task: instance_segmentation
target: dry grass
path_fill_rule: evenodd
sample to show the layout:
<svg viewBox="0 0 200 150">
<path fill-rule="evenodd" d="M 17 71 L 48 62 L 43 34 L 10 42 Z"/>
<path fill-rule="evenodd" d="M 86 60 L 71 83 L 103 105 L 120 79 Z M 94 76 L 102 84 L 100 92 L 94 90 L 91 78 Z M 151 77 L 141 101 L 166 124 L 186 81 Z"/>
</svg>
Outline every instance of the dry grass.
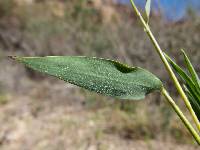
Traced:
<svg viewBox="0 0 200 150">
<path fill-rule="evenodd" d="M 127 149 L 148 149 L 159 149 L 168 150 L 176 148 L 176 149 L 191 150 L 198 148 L 189 144 L 177 144 L 176 139 L 172 140 L 171 136 L 165 139 L 159 138 L 158 134 L 160 134 L 155 127 L 149 127 L 158 124 L 147 121 L 146 120 L 148 116 L 140 112 L 139 115 L 134 114 L 128 115 L 125 112 L 118 109 L 112 109 L 109 107 L 93 110 L 86 108 L 84 108 L 80 102 L 70 104 L 70 101 L 76 100 L 76 96 L 69 98 L 72 100 L 62 99 L 50 99 L 46 97 L 34 99 L 29 92 L 26 96 L 14 95 L 11 97 L 12 101 L 0 106 L 0 121 L 1 125 L 0 136 L 1 149 L 11 149 L 15 150 L 22 149 L 40 149 L 38 150 L 50 149 L 54 150 L 61 149 L 68 149 L 72 150 L 79 149 L 98 149 L 102 150 Z M 156 135 L 156 137 L 151 138 L 150 133 Z M 50 106 L 56 101 L 56 105 Z"/>
</svg>

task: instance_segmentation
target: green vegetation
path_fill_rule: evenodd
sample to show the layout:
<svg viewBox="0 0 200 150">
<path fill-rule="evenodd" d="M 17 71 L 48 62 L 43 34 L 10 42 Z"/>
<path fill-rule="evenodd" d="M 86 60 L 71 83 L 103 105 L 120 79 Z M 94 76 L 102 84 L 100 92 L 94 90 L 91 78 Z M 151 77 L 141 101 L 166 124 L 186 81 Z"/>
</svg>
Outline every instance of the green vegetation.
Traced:
<svg viewBox="0 0 200 150">
<path fill-rule="evenodd" d="M 101 10 L 87 4 L 87 1 L 82 0 L 80 6 L 80 0 L 70 1 L 61 1 L 61 8 L 58 4 L 60 1 L 54 0 L 37 1 L 29 5 L 17 5 L 13 3 L 8 7 L 4 4 L 16 0 L 1 0 L 0 7 L 5 13 L 1 13 L 0 26 L 0 53 L 4 56 L 12 55 L 19 56 L 78 55 L 82 55 L 113 59 L 131 66 L 140 66 L 149 70 L 160 78 L 184 113 L 191 120 L 184 105 L 173 86 L 172 82 L 167 75 L 160 62 L 160 58 L 153 52 L 153 48 L 143 31 L 134 14 L 131 7 L 120 5 L 111 5 L 111 8 L 115 10 L 115 16 L 108 22 L 104 21 L 105 17 L 101 14 Z M 1 106 L 1 115 L 8 120 L 17 119 L 18 117 L 21 122 L 21 109 L 27 108 L 25 111 L 30 111 L 27 116 L 29 121 L 34 121 L 34 126 L 40 124 L 42 118 L 44 114 L 50 116 L 45 121 L 44 128 L 56 125 L 59 129 L 62 123 L 59 122 L 51 124 L 52 115 L 60 121 L 66 114 L 66 110 L 72 110 L 68 119 L 76 120 L 77 126 L 72 127 L 85 130 L 79 126 L 83 124 L 80 120 L 84 119 L 88 121 L 84 112 L 94 114 L 94 124 L 104 124 L 97 131 L 97 135 L 102 132 L 103 136 L 100 141 L 106 137 L 111 136 L 126 142 L 128 138 L 130 143 L 147 139 L 144 143 L 154 141 L 156 145 L 164 145 L 165 149 L 169 145 L 177 145 L 184 148 L 187 143 L 190 149 L 194 144 L 190 135 L 176 114 L 168 106 L 164 98 L 157 93 L 149 94 L 145 101 L 117 100 L 115 98 L 107 97 L 79 88 L 69 85 L 64 85 L 63 82 L 47 76 L 42 75 L 29 69 L 21 67 L 14 62 L 6 59 L 1 59 L 0 64 L 1 72 L 0 81 L 2 84 L 2 95 L 9 93 L 8 101 Z M 178 49 L 184 48 L 191 58 L 191 62 L 193 62 L 195 70 L 199 73 L 199 63 L 200 53 L 199 49 L 200 23 L 200 18 L 194 15 L 188 20 L 182 20 L 179 22 L 166 22 L 152 13 L 149 24 L 163 50 L 173 58 L 176 58 L 176 63 L 183 67 L 184 63 L 183 58 Z M 47 148 L 50 144 L 51 140 L 38 130 L 36 134 L 27 139 L 26 135 L 22 137 L 33 144 L 33 149 L 38 149 L 37 142 L 34 143 L 34 138 L 41 142 L 47 143 Z M 73 131 L 66 126 L 64 130 L 67 135 L 62 139 L 69 139 L 70 131 L 74 134 L 77 130 Z M 2 126 L 6 127 L 10 130 L 4 119 L 0 119 Z M 12 141 L 1 142 L 3 146 L 7 146 L 13 143 Z M 115 145 L 115 141 L 110 139 L 108 145 Z M 61 138 L 61 132 L 55 136 L 54 132 L 53 137 Z M 62 140 L 61 143 L 55 142 L 54 149 L 56 145 L 62 145 Z M 83 143 L 87 143 L 87 138 L 83 138 L 86 139 Z M 4 5 L 10 9 L 4 9 Z M 107 4 L 103 6 L 107 10 Z M 88 132 L 84 135 L 88 138 Z M 185 83 L 180 79 L 181 83 Z M 93 134 L 92 130 L 89 134 Z M 80 103 L 77 108 L 77 103 Z M 109 10 L 107 14 L 109 17 Z"/>
<path fill-rule="evenodd" d="M 198 130 L 200 131 L 200 124 L 198 119 L 194 111 L 196 111 L 192 107 L 185 92 L 183 90 L 179 82 L 171 68 L 164 53 L 160 47 L 153 34 L 151 31 L 150 27 L 148 24 L 148 22 L 145 22 L 145 21 L 138 10 L 133 0 L 130 0 L 133 7 L 144 28 L 144 29 L 155 48 L 155 49 L 159 55 L 165 66 L 165 67 L 174 83 L 180 95 L 184 101 L 186 106 L 190 112 L 195 124 L 196 124 Z M 193 136 L 199 145 L 200 143 L 200 137 L 191 124 L 184 115 L 174 101 L 170 96 L 167 91 L 163 88 L 162 90 L 162 94 L 164 95 L 175 111 L 185 125 Z M 188 66 L 189 64 L 189 70 L 191 70 L 190 72 L 195 80 L 195 82 L 193 79 L 195 85 L 199 85 L 199 79 L 194 69 L 186 55 L 185 54 L 185 59 Z M 197 103 L 199 103 L 198 99 L 192 99 Z M 147 1 L 147 5 L 150 5 L 150 2 Z M 192 94 L 194 97 L 196 93 L 192 93 Z M 176 70 L 177 73 L 180 73 L 178 72 L 180 71 Z M 149 11 L 149 9 L 145 10 L 148 11 Z"/>
<path fill-rule="evenodd" d="M 65 81 L 95 92 L 109 96 L 121 99 L 133 99 L 137 100 L 142 99 L 149 93 L 156 90 L 161 90 L 162 84 L 160 80 L 155 76 L 149 72 L 141 68 L 135 67 L 130 67 L 115 61 L 99 58 L 82 57 L 74 56 L 53 56 L 49 57 L 11 57 L 14 59 L 37 71 L 51 75 Z"/>
<path fill-rule="evenodd" d="M 144 70 L 139 68 L 131 68 L 127 67 L 122 64 L 113 61 L 102 59 L 83 57 L 11 57 L 22 63 L 35 70 L 49 74 L 57 77 L 58 78 L 95 92 L 123 99 L 139 99 L 144 98 L 145 95 L 155 90 L 160 90 L 182 121 L 186 127 L 190 132 L 199 145 L 200 143 L 200 137 L 198 133 L 192 125 L 188 120 L 179 107 L 174 101 L 171 97 L 166 89 L 162 85 L 159 79 L 158 80 L 155 76 Z M 185 53 L 184 54 L 185 59 L 187 67 L 191 75 L 191 78 L 187 76 L 185 72 L 177 65 L 171 60 L 169 56 L 166 56 L 160 47 L 153 34 L 150 28 L 149 23 L 150 7 L 151 1 L 147 0 L 146 7 L 146 21 L 143 17 L 138 10 L 133 0 L 131 0 L 131 3 L 146 32 L 160 57 L 164 64 L 172 80 L 180 95 L 184 101 L 195 123 L 198 130 L 200 131 L 200 124 L 198 119 L 199 115 L 200 95 L 200 81 L 197 74 Z M 185 88 L 186 92 L 184 92 L 182 87 L 179 82 L 169 63 L 169 62 L 185 82 Z M 75 9 L 78 14 L 74 13 L 77 18 L 79 11 L 83 11 L 80 6 L 82 3 L 80 2 Z M 82 24 L 81 27 L 86 28 L 87 24 Z"/>
<path fill-rule="evenodd" d="M 182 51 L 185 59 L 185 63 L 187 67 L 187 71 L 189 72 L 190 76 L 179 66 L 173 61 L 172 61 L 170 57 L 166 55 L 167 58 L 170 63 L 174 69 L 178 74 L 182 81 L 184 85 L 183 86 L 186 93 L 189 99 L 194 111 L 196 114 L 199 120 L 200 120 L 200 86 L 199 81 L 200 81 L 197 74 L 192 65 L 188 57 L 185 53 L 186 52 Z"/>
</svg>

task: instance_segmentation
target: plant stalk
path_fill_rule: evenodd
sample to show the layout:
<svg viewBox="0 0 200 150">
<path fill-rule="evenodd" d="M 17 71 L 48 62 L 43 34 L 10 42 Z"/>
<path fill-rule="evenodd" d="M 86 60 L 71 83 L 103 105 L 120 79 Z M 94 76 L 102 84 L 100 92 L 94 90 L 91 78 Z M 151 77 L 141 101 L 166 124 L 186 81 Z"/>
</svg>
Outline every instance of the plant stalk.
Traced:
<svg viewBox="0 0 200 150">
<path fill-rule="evenodd" d="M 165 97 L 166 99 L 172 107 L 174 110 L 178 115 L 184 124 L 190 132 L 198 144 L 200 145 L 200 137 L 193 127 L 183 113 L 180 109 L 176 104 L 172 98 L 171 98 L 169 94 L 164 87 L 161 92 L 162 92 L 162 93 Z"/>
<path fill-rule="evenodd" d="M 159 45 L 150 29 L 149 25 L 147 24 L 137 8 L 133 0 L 130 0 L 131 4 L 137 15 L 142 23 L 144 27 L 145 31 L 149 37 L 155 48 L 160 57 L 166 68 L 176 87 L 179 93 L 184 101 L 185 104 L 191 114 L 194 121 L 199 131 L 200 131 L 200 124 L 198 119 L 188 99 L 181 86 L 179 82 L 170 65 L 165 57 L 165 56 L 162 50 Z"/>
</svg>

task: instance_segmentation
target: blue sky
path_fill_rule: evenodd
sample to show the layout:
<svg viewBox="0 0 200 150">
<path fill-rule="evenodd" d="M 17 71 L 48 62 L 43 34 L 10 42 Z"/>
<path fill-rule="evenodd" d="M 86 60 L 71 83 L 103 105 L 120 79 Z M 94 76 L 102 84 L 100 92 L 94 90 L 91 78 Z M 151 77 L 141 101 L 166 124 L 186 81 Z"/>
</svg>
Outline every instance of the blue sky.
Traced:
<svg viewBox="0 0 200 150">
<path fill-rule="evenodd" d="M 200 14 L 200 0 L 152 0 L 152 8 L 156 10 L 160 7 L 165 19 L 174 21 L 179 20 L 185 17 L 188 8 L 191 7 L 195 10 L 197 10 Z M 142 7 L 144 7 L 146 0 L 135 0 L 136 4 Z M 127 3 L 128 4 L 130 3 L 129 0 L 117 0 L 123 3 Z"/>
</svg>

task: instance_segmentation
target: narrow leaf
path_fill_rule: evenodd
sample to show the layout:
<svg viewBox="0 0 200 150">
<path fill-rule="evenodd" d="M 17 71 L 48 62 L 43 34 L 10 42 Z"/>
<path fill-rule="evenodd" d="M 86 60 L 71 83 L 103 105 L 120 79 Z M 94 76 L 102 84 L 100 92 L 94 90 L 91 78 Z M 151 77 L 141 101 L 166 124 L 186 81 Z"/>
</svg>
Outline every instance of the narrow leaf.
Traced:
<svg viewBox="0 0 200 150">
<path fill-rule="evenodd" d="M 165 55 L 169 63 L 171 64 L 173 68 L 179 76 L 184 83 L 185 84 L 190 87 L 190 90 L 191 88 L 193 94 L 195 94 L 199 101 L 200 103 L 200 92 L 198 88 L 196 88 L 195 84 L 192 80 L 183 69 L 179 66 L 166 54 Z"/>
<path fill-rule="evenodd" d="M 145 70 L 141 68 L 135 67 L 130 67 L 115 61 L 99 58 L 95 58 L 80 56 L 50 56 L 48 57 L 11 57 L 14 59 L 24 64 L 28 67 L 40 72 L 48 74 L 56 77 L 60 79 L 78 86 L 98 93 L 122 99 L 136 99 L 136 100 L 144 98 L 146 94 L 150 93 L 156 90 L 160 90 L 162 88 L 162 84 L 160 80 L 156 76 Z"/>
<path fill-rule="evenodd" d="M 184 54 L 185 63 L 189 72 L 191 75 L 191 77 L 196 86 L 200 89 L 200 80 L 192 64 L 189 59 L 184 50 L 182 50 L 183 56 Z"/>
<path fill-rule="evenodd" d="M 168 61 L 179 76 L 184 83 L 191 87 L 191 90 L 192 88 L 195 92 L 196 90 L 195 84 L 192 80 L 182 68 L 178 65 L 166 54 L 165 53 L 165 57 L 166 57 Z M 198 90 L 197 92 L 200 94 Z"/>
<path fill-rule="evenodd" d="M 184 84 L 184 88 L 188 98 L 192 106 L 192 107 L 196 114 L 199 120 L 200 120 L 200 93 L 198 88 L 195 84 L 191 77 L 179 66 L 166 54 L 165 53 L 165 57 L 166 57 L 168 61 L 179 76 L 183 82 Z"/>
<path fill-rule="evenodd" d="M 198 103 L 197 98 L 198 97 L 194 97 L 196 96 L 192 93 L 191 92 L 191 88 L 190 90 L 188 86 L 184 86 L 184 88 L 186 92 L 188 98 L 191 104 L 193 109 L 199 120 L 200 120 L 200 103 Z"/>
<path fill-rule="evenodd" d="M 151 0 L 146 0 L 145 11 L 147 19 L 147 21 L 145 22 L 149 23 L 149 20 L 151 8 Z"/>
</svg>

